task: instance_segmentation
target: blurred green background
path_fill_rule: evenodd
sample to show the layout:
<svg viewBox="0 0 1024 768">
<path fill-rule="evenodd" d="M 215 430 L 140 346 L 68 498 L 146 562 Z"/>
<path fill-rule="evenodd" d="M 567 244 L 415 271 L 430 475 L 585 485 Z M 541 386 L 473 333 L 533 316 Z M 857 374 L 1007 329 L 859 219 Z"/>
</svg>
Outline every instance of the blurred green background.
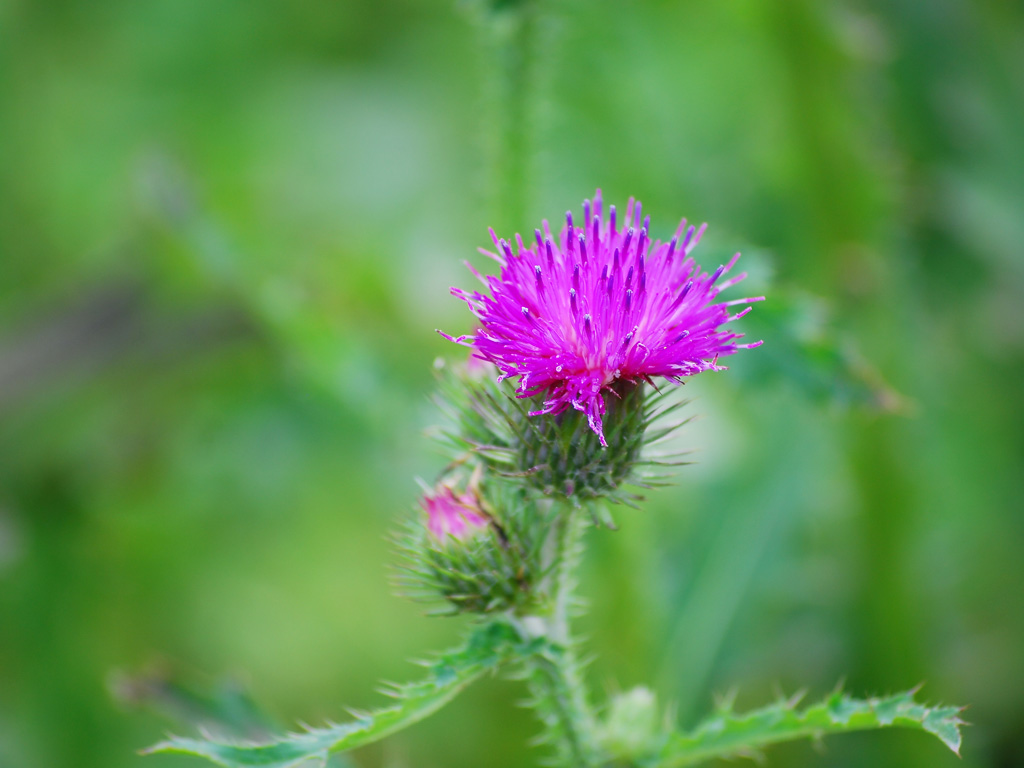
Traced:
<svg viewBox="0 0 1024 768">
<path fill-rule="evenodd" d="M 601 188 L 612 203 L 637 194 L 663 238 L 683 215 L 711 224 L 698 253 L 706 265 L 739 248 L 752 275 L 743 291 L 768 293 L 743 328 L 767 343 L 685 387 L 701 417 L 679 437 L 699 458 L 641 512 L 617 511 L 621 531 L 591 531 L 582 590 L 593 608 L 581 627 L 597 655 L 590 678 L 602 693 L 648 682 L 690 725 L 732 688 L 746 707 L 805 686 L 817 697 L 843 680 L 855 694 L 887 693 L 925 682 L 925 698 L 970 706 L 963 762 L 920 733 L 886 732 L 772 750 L 771 766 L 1024 766 L 1024 8 L 996 0 L 732 0 L 728 2 L 573 0 L 479 4 L 431 0 L 93 0 L 2 0 L 0 29 L 0 766 L 200 766 L 188 759 L 134 754 L 175 725 L 143 706 L 145 676 L 211 689 L 235 679 L 280 722 L 317 721 L 380 702 L 374 682 L 417 675 L 407 660 L 456 641 L 462 621 L 434 618 L 389 592 L 390 531 L 441 462 L 421 432 L 439 417 L 429 400 L 434 357 L 462 355 L 433 331 L 467 332 L 471 318 L 447 287 L 472 284 L 460 261 L 488 242 L 486 226 L 528 231 Z M 536 731 L 516 682 L 483 682 L 429 721 L 353 756 L 359 766 L 524 766 L 541 757 L 524 743 Z"/>
</svg>

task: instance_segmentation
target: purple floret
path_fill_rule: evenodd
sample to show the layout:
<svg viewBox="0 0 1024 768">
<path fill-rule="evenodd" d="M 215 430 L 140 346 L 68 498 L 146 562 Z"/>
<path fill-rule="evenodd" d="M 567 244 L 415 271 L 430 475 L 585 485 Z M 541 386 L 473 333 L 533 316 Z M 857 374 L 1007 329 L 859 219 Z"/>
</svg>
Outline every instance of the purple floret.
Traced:
<svg viewBox="0 0 1024 768">
<path fill-rule="evenodd" d="M 544 395 L 543 407 L 530 415 L 557 414 L 571 407 L 586 413 L 590 426 L 604 444 L 602 417 L 605 412 L 604 393 L 618 380 L 641 382 L 660 376 L 679 384 L 685 377 L 708 370 L 722 370 L 717 358 L 763 343 L 737 344 L 742 335 L 722 327 L 750 312 L 750 305 L 730 316 L 730 307 L 763 300 L 761 296 L 714 303 L 720 292 L 745 278 L 745 272 L 718 283 L 736 263 L 739 253 L 709 276 L 689 257 L 707 227 L 694 228 L 683 219 L 670 243 L 649 240 L 649 217 L 641 223 L 641 204 L 630 198 L 621 230 L 617 229 L 615 206 L 603 217 L 600 189 L 593 200 L 584 202 L 584 227 L 575 226 L 570 212 L 556 241 L 546 220 L 528 248 L 517 234 L 516 249 L 490 231 L 498 253 L 481 250 L 501 264 L 500 275 L 484 277 L 470 266 L 490 294 L 452 288 L 452 294 L 466 302 L 482 326 L 473 336 L 445 337 L 473 348 L 475 356 L 499 367 L 502 378 L 518 377 L 517 396 Z"/>
</svg>

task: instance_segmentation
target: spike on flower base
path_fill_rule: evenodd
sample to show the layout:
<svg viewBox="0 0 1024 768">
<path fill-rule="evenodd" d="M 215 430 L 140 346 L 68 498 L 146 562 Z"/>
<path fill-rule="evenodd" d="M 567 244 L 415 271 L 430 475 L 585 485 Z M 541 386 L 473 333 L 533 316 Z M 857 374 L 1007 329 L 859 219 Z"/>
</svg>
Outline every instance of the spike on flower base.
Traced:
<svg viewBox="0 0 1024 768">
<path fill-rule="evenodd" d="M 463 460 L 470 451 L 497 473 L 517 479 L 546 495 L 571 499 L 576 504 L 602 498 L 618 503 L 634 504 L 640 498 L 622 487 L 629 484 L 647 486 L 653 479 L 643 471 L 651 462 L 642 454 L 649 437 L 664 436 L 678 424 L 649 429 L 664 414 L 686 403 L 674 398 L 666 404 L 666 393 L 648 393 L 646 384 L 618 381 L 603 394 L 605 412 L 605 443 L 591 430 L 585 414 L 572 410 L 541 418 L 529 415 L 535 401 L 516 398 L 508 383 L 497 382 L 470 366 L 443 366 L 440 372 L 440 392 L 437 401 L 453 423 L 439 435 L 455 461 Z"/>
<path fill-rule="evenodd" d="M 605 417 L 603 440 L 590 429 L 586 415 L 571 409 L 540 420 L 530 420 L 523 428 L 513 445 L 519 470 L 528 478 L 530 483 L 545 493 L 585 499 L 604 497 L 614 492 L 630 475 L 640 455 L 644 434 L 644 385 L 626 381 L 616 382 L 602 394 Z"/>
</svg>

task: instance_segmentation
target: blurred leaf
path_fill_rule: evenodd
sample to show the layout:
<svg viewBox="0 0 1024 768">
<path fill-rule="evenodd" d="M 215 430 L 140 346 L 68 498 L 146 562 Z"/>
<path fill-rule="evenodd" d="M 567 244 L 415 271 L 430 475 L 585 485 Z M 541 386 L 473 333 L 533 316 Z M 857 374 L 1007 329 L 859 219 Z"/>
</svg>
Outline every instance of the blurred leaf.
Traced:
<svg viewBox="0 0 1024 768">
<path fill-rule="evenodd" d="M 746 714 L 734 714 L 727 708 L 711 717 L 689 733 L 671 735 L 657 758 L 643 764 L 662 768 L 700 764 L 711 759 L 733 757 L 756 757 L 762 748 L 772 744 L 806 738 L 820 738 L 827 734 L 852 732 L 893 727 L 920 730 L 933 734 L 958 755 L 961 742 L 960 727 L 964 723 L 959 717 L 961 709 L 957 707 L 928 707 L 914 700 L 915 690 L 888 697 L 859 700 L 837 691 L 821 702 L 801 710 L 797 709 L 799 698 L 782 701 Z"/>
<path fill-rule="evenodd" d="M 744 362 L 746 381 L 760 387 L 768 380 L 784 381 L 810 399 L 868 408 L 891 413 L 905 413 L 912 405 L 886 382 L 877 368 L 861 354 L 854 343 L 844 338 L 833 320 L 830 301 L 805 293 L 776 286 L 769 289 L 770 299 L 757 306 L 756 311 L 743 320 L 743 332 L 752 339 L 763 339 L 767 342 Z"/>
<path fill-rule="evenodd" d="M 161 671 L 133 676 L 120 676 L 114 679 L 112 685 L 113 695 L 125 705 L 149 709 L 181 726 L 194 729 L 217 738 L 231 738 L 255 740 L 266 740 L 279 730 L 270 717 L 262 711 L 245 688 L 239 682 L 229 679 L 220 680 L 206 688 L 183 681 L 176 675 Z"/>
<path fill-rule="evenodd" d="M 223 678 L 207 688 L 184 681 L 167 671 L 159 670 L 134 676 L 119 676 L 112 681 L 113 695 L 125 705 L 147 708 L 179 725 L 202 733 L 206 738 L 268 741 L 283 737 L 284 731 L 252 698 L 249 692 L 239 681 Z M 354 764 L 342 754 L 331 755 L 326 768 L 348 768 Z"/>
<path fill-rule="evenodd" d="M 147 750 L 146 754 L 172 752 L 204 757 L 227 768 L 241 768 L 245 766 L 262 766 L 266 768 L 285 768 L 310 760 L 326 761 L 330 752 L 350 750 L 377 741 L 426 717 L 444 705 L 470 683 L 498 665 L 511 650 L 518 636 L 508 624 L 493 623 L 481 627 L 472 633 L 464 647 L 441 655 L 438 660 L 429 664 L 428 678 L 416 683 L 393 687 L 388 693 L 398 701 L 393 706 L 355 715 L 355 721 L 288 735 L 276 741 L 259 744 L 231 743 L 220 741 L 174 737 Z"/>
</svg>

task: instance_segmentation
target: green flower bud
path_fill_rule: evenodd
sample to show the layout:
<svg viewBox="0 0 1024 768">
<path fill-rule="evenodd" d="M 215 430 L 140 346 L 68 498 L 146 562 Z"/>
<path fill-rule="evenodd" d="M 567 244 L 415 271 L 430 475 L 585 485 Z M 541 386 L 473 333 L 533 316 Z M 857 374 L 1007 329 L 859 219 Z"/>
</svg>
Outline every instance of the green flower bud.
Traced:
<svg viewBox="0 0 1024 768">
<path fill-rule="evenodd" d="M 421 505 L 399 542 L 404 559 L 400 577 L 405 592 L 413 598 L 433 602 L 442 600 L 446 606 L 439 613 L 469 613 L 484 614 L 509 610 L 526 611 L 535 609 L 540 598 L 536 589 L 541 579 L 541 548 L 548 527 L 537 504 L 529 499 L 523 491 L 495 481 L 483 482 L 482 468 L 479 464 L 463 490 L 459 490 L 460 481 L 451 479 L 425 492 Z"/>
</svg>

